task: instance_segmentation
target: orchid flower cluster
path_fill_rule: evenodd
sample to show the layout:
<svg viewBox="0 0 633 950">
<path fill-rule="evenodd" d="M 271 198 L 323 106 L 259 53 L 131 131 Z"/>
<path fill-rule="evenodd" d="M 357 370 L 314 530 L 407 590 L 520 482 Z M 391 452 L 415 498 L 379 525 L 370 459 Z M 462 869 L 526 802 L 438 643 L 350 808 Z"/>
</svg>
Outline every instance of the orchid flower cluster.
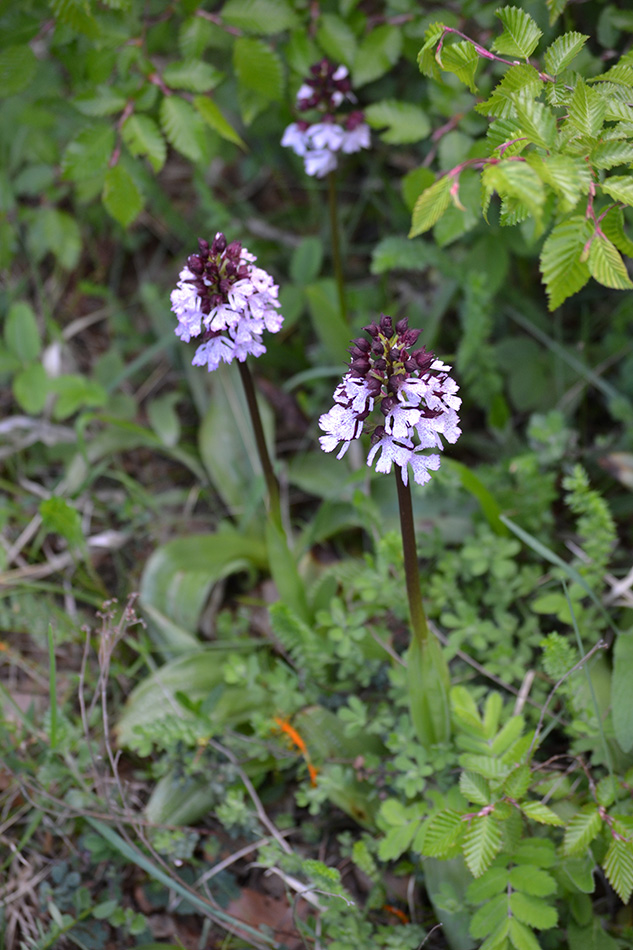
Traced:
<svg viewBox="0 0 633 950">
<path fill-rule="evenodd" d="M 336 115 L 337 110 L 346 100 L 353 103 L 357 101 L 352 92 L 347 68 L 343 66 L 336 67 L 324 58 L 309 69 L 311 74 L 301 86 L 296 97 L 296 107 L 301 112 L 316 110 L 321 114 L 319 121 L 311 122 L 300 120 L 289 125 L 284 132 L 281 142 L 282 146 L 291 147 L 295 153 L 303 158 L 306 174 L 322 178 L 338 166 L 337 152 L 349 154 L 370 147 L 370 131 L 361 110 L 353 111 L 345 116 Z"/>
<path fill-rule="evenodd" d="M 189 256 L 186 265 L 180 273 L 178 285 L 171 293 L 172 311 L 177 315 L 178 323 L 175 332 L 184 343 L 196 338 L 200 342 L 192 361 L 192 365 L 207 366 L 209 371 L 216 370 L 221 362 L 231 363 L 235 359 L 243 363 L 249 354 L 257 357 L 267 351 L 261 340 L 264 329 L 274 333 L 281 328 L 283 317 L 279 312 L 278 287 L 267 272 L 255 266 L 256 257 L 237 241 L 228 244 L 223 233 L 218 232 L 211 244 L 199 238 L 199 252 Z"/>
<path fill-rule="evenodd" d="M 422 347 L 412 350 L 421 331 L 408 328 L 407 318 L 397 321 L 394 329 L 391 317 L 382 314 L 380 320 L 364 328 L 371 340 L 360 338 L 352 340 L 350 368 L 334 392 L 335 406 L 319 418 L 319 425 L 324 434 L 319 438 L 323 451 L 331 452 L 342 442 L 337 458 L 341 458 L 354 440 L 364 432 L 371 432 L 371 447 L 366 461 L 370 467 L 376 458 L 376 471 L 388 473 L 394 464 L 400 467 L 403 484 L 408 485 L 408 464 L 412 468 L 414 481 L 421 485 L 430 480 L 430 472 L 440 468 L 439 454 L 425 454 L 427 449 L 444 449 L 441 437 L 454 444 L 461 433 L 457 411 L 461 404 L 456 383 L 448 374 L 451 368 Z M 370 418 L 375 409 L 383 416 L 380 424 L 373 423 Z"/>
</svg>

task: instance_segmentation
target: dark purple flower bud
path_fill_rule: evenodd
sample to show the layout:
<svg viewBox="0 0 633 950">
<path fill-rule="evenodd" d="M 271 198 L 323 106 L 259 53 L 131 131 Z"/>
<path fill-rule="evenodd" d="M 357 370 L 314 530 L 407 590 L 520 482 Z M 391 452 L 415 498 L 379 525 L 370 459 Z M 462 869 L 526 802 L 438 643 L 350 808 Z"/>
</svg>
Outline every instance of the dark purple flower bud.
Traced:
<svg viewBox="0 0 633 950">
<path fill-rule="evenodd" d="M 402 336 L 402 345 L 407 348 L 411 347 L 416 343 L 419 336 L 422 331 L 418 329 L 408 329 Z"/>
<path fill-rule="evenodd" d="M 213 308 L 219 307 L 225 303 L 225 297 L 221 294 L 216 293 L 211 295 L 210 302 Z"/>
<path fill-rule="evenodd" d="M 248 266 L 243 264 L 237 268 L 236 275 L 238 280 L 242 280 L 248 278 L 249 276 Z"/>
<path fill-rule="evenodd" d="M 375 361 L 374 366 L 375 369 L 380 372 L 384 372 L 387 367 L 387 363 L 385 359 L 381 357 L 381 358 Z"/>
<path fill-rule="evenodd" d="M 374 431 L 371 437 L 371 443 L 374 444 L 382 439 L 385 435 L 385 427 L 379 424 Z"/>
<path fill-rule="evenodd" d="M 242 245 L 239 241 L 235 241 L 227 245 L 225 253 L 228 260 L 239 261 L 242 249 Z"/>
<path fill-rule="evenodd" d="M 351 346 L 348 350 L 353 360 L 359 359 L 367 356 L 367 354 L 357 346 Z"/>
<path fill-rule="evenodd" d="M 366 382 L 367 384 L 367 390 L 372 397 L 376 396 L 380 393 L 382 386 L 382 381 L 375 376 L 370 374 L 367 378 Z"/>
<path fill-rule="evenodd" d="M 226 262 L 225 268 L 225 272 L 227 277 L 234 277 L 237 272 L 237 267 L 234 262 L 230 260 Z"/>
<path fill-rule="evenodd" d="M 354 375 L 361 376 L 365 376 L 370 368 L 370 363 L 368 359 L 360 357 L 351 361 L 350 367 Z"/>
<path fill-rule="evenodd" d="M 209 244 L 206 240 L 198 238 L 198 241 L 200 253 L 201 253 L 203 257 L 208 257 L 210 249 Z"/>
<path fill-rule="evenodd" d="M 196 275 L 201 275 L 204 270 L 204 264 L 200 256 L 195 254 L 188 257 L 187 264 L 192 273 Z"/>
<path fill-rule="evenodd" d="M 388 377 L 387 387 L 388 391 L 397 394 L 402 385 L 404 381 L 404 377 L 398 374 L 394 374 Z"/>
<path fill-rule="evenodd" d="M 375 322 L 361 328 L 366 332 L 373 338 L 375 339 L 378 335 L 380 331 L 376 323 Z"/>
<path fill-rule="evenodd" d="M 228 278 L 223 278 L 219 283 L 219 288 L 220 292 L 224 295 L 228 294 L 231 288 L 231 282 Z"/>
<path fill-rule="evenodd" d="M 416 361 L 417 365 L 420 370 L 427 370 L 431 365 L 435 358 L 433 354 L 426 351 L 425 347 L 423 347 L 412 354 L 412 356 Z"/>
<path fill-rule="evenodd" d="M 392 347 L 389 352 L 389 357 L 392 362 L 398 362 L 402 360 L 403 352 L 400 348 L 396 347 Z"/>
<path fill-rule="evenodd" d="M 411 373 L 415 372 L 418 368 L 417 362 L 413 358 L 409 359 L 403 364 L 407 373 Z"/>
<path fill-rule="evenodd" d="M 223 253 L 226 248 L 227 244 L 226 237 L 222 232 L 218 232 L 215 237 L 213 243 L 212 250 L 214 255 Z"/>
<path fill-rule="evenodd" d="M 369 353 L 370 349 L 370 345 L 369 341 L 364 338 L 358 338 L 351 341 L 353 345 L 365 353 Z"/>
<path fill-rule="evenodd" d="M 381 314 L 380 322 L 379 327 L 382 334 L 389 337 L 393 335 L 393 325 L 391 317 L 387 315 Z"/>
<path fill-rule="evenodd" d="M 400 336 L 406 333 L 408 329 L 408 318 L 404 317 L 396 323 L 395 330 L 396 328 L 396 333 Z"/>
<path fill-rule="evenodd" d="M 398 401 L 395 397 L 391 396 L 387 396 L 381 401 L 380 406 L 380 410 L 383 414 L 383 415 L 387 416 L 392 409 L 396 406 Z"/>
</svg>

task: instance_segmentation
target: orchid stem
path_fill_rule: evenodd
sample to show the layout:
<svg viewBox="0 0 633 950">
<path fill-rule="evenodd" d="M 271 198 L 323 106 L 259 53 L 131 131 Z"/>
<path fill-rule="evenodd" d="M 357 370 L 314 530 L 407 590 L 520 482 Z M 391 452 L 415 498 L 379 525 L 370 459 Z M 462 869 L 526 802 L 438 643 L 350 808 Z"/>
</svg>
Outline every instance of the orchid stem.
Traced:
<svg viewBox="0 0 633 950">
<path fill-rule="evenodd" d="M 330 214 L 332 255 L 339 300 L 340 311 L 343 319 L 348 322 L 342 261 L 340 245 L 338 221 L 338 207 L 336 181 L 336 171 L 330 171 L 328 176 L 329 210 Z"/>
<path fill-rule="evenodd" d="M 270 513 L 277 524 L 281 527 L 281 511 L 279 485 L 272 466 L 267 447 L 252 376 L 246 362 L 237 362 L 246 398 L 259 456 L 266 482 L 268 492 Z"/>
<path fill-rule="evenodd" d="M 413 517 L 410 484 L 404 484 L 400 468 L 395 465 L 395 474 L 397 486 L 401 530 L 404 560 L 406 587 L 413 635 L 421 647 L 427 643 L 429 636 L 429 629 L 422 601 L 420 579 Z"/>
</svg>

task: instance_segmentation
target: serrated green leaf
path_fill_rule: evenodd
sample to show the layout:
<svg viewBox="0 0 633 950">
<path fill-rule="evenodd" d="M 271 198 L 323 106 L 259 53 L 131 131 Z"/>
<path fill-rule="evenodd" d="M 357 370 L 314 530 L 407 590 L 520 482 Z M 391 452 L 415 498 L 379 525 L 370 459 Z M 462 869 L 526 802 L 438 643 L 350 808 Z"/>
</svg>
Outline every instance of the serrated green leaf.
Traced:
<svg viewBox="0 0 633 950">
<path fill-rule="evenodd" d="M 566 874 L 577 890 L 585 894 L 593 894 L 595 887 L 594 875 L 595 863 L 593 858 L 589 853 L 585 853 L 582 857 L 576 858 L 565 858 L 560 865 L 560 870 Z"/>
<path fill-rule="evenodd" d="M 200 60 L 171 62 L 163 71 L 162 77 L 167 86 L 173 89 L 182 89 L 197 93 L 207 92 L 216 87 L 223 78 L 223 74 L 208 63 Z"/>
<path fill-rule="evenodd" d="M 540 946 L 532 930 L 527 926 L 515 918 L 511 918 L 509 924 L 509 936 L 513 947 L 517 950 L 541 950 Z"/>
<path fill-rule="evenodd" d="M 115 133 L 112 127 L 104 123 L 91 125 L 84 129 L 66 146 L 62 158 L 62 173 L 64 178 L 79 182 L 97 178 L 101 179 L 105 174 L 115 143 Z"/>
<path fill-rule="evenodd" d="M 466 896 L 469 902 L 476 904 L 490 899 L 502 892 L 506 892 L 508 883 L 508 868 L 492 866 L 482 875 L 471 883 L 468 887 Z"/>
<path fill-rule="evenodd" d="M 504 783 L 504 791 L 510 798 L 517 799 L 521 799 L 526 794 L 531 782 L 531 772 L 528 765 L 524 764 L 514 768 Z"/>
<path fill-rule="evenodd" d="M 536 896 L 517 891 L 511 894 L 509 899 L 512 912 L 516 918 L 522 922 L 540 930 L 550 929 L 556 925 L 558 917 L 555 909 L 550 905 Z"/>
<path fill-rule="evenodd" d="M 29 44 L 8 46 L 0 51 L 0 99 L 18 94 L 30 85 L 36 74 L 38 61 Z"/>
<path fill-rule="evenodd" d="M 521 809 L 528 818 L 542 824 L 557 826 L 561 826 L 565 824 L 564 820 L 551 809 L 540 802 L 528 802 L 521 804 Z"/>
<path fill-rule="evenodd" d="M 497 929 L 508 916 L 508 897 L 506 893 L 496 893 L 481 907 L 476 911 L 471 920 L 468 933 L 474 938 L 478 940 L 486 937 Z M 476 880 L 475 884 L 480 883 Z"/>
<path fill-rule="evenodd" d="M 564 837 L 563 848 L 566 855 L 572 856 L 582 854 L 588 846 L 599 833 L 602 827 L 602 820 L 596 807 L 592 807 L 587 810 L 574 815 L 567 824 Z"/>
<path fill-rule="evenodd" d="M 12 389 L 14 397 L 23 410 L 31 415 L 37 415 L 43 410 L 50 391 L 50 380 L 43 367 L 40 363 L 35 363 L 26 367 L 14 376 L 12 384 Z"/>
<path fill-rule="evenodd" d="M 588 265 L 580 259 L 583 250 L 591 235 L 591 225 L 584 216 L 576 215 L 556 225 L 544 243 L 540 259 L 540 267 L 549 300 L 549 309 L 554 310 L 566 299 L 581 289 L 587 282 L 590 276 Z"/>
<path fill-rule="evenodd" d="M 433 243 L 429 241 L 412 242 L 407 238 L 395 236 L 390 236 L 383 239 L 374 247 L 370 269 L 371 274 L 380 274 L 395 270 L 406 270 L 423 271 L 431 267 L 436 268 L 448 276 L 452 271 L 452 264 L 449 258 Z"/>
<path fill-rule="evenodd" d="M 542 90 L 544 85 L 537 70 L 532 66 L 524 64 L 518 64 L 511 67 L 493 90 L 488 100 L 478 104 L 474 107 L 476 112 L 488 116 L 494 116 L 500 119 L 507 119 L 515 116 L 515 94 L 538 96 Z"/>
<path fill-rule="evenodd" d="M 189 60 L 200 58 L 212 42 L 217 33 L 217 26 L 202 18 L 194 15 L 183 21 L 179 31 L 178 44 L 183 59 Z"/>
<path fill-rule="evenodd" d="M 365 36 L 359 47 L 354 61 L 353 76 L 353 87 L 357 88 L 381 77 L 397 62 L 402 50 L 402 31 L 395 26 L 384 24 L 377 27 Z"/>
<path fill-rule="evenodd" d="M 316 38 L 323 50 L 332 61 L 345 64 L 351 70 L 357 53 L 357 42 L 355 34 L 347 23 L 340 17 L 332 13 L 323 13 L 319 19 L 319 25 Z"/>
<path fill-rule="evenodd" d="M 155 172 L 160 171 L 166 161 L 167 148 L 165 140 L 154 120 L 148 116 L 132 114 L 125 122 L 122 127 L 122 138 L 131 154 L 135 156 L 146 155 Z"/>
<path fill-rule="evenodd" d="M 513 852 L 513 860 L 518 864 L 546 868 L 551 867 L 556 864 L 557 860 L 556 850 L 552 841 L 544 838 L 523 838 Z"/>
<path fill-rule="evenodd" d="M 587 83 L 599 84 L 605 82 L 620 84 L 627 87 L 633 86 L 633 66 L 623 63 L 618 63 L 600 75 L 594 76 L 587 79 Z"/>
<path fill-rule="evenodd" d="M 4 332 L 4 338 L 8 348 L 23 364 L 38 358 L 41 348 L 40 334 L 35 314 L 30 304 L 24 301 L 17 301 L 11 305 L 5 319 Z"/>
<path fill-rule="evenodd" d="M 499 824 L 491 815 L 475 816 L 470 821 L 462 842 L 463 851 L 465 860 L 474 877 L 478 877 L 486 871 L 501 848 L 502 842 L 502 835 Z"/>
<path fill-rule="evenodd" d="M 527 163 L 507 160 L 494 165 L 489 165 L 482 171 L 482 185 L 487 189 L 493 189 L 503 198 L 509 198 L 514 199 L 527 207 L 538 225 L 540 221 L 545 197 L 543 185 L 538 175 Z"/>
<path fill-rule="evenodd" d="M 602 866 L 611 885 L 624 904 L 628 903 L 633 891 L 633 844 L 629 841 L 614 838 L 611 843 L 603 861 Z"/>
<path fill-rule="evenodd" d="M 214 101 L 204 96 L 196 96 L 193 101 L 193 105 L 200 114 L 204 122 L 226 140 L 246 149 L 246 145 L 239 135 L 226 119 Z"/>
<path fill-rule="evenodd" d="M 190 104 L 190 103 L 178 96 L 173 95 L 163 97 L 159 112 L 161 128 L 169 143 L 184 156 L 194 162 L 202 160 L 202 151 L 198 136 L 201 120 Z"/>
<path fill-rule="evenodd" d="M 479 62 L 479 56 L 473 44 L 466 41 L 444 45 L 437 60 L 442 69 L 455 74 L 469 89 L 472 93 L 476 93 L 477 89 L 474 79 Z"/>
<path fill-rule="evenodd" d="M 235 42 L 233 57 L 234 68 L 241 87 L 256 93 L 260 97 L 268 101 L 280 101 L 283 97 L 283 69 L 280 57 L 265 41 L 257 39 L 240 37 Z"/>
<path fill-rule="evenodd" d="M 601 225 L 601 229 L 608 239 L 624 254 L 629 257 L 633 257 L 633 242 L 626 234 L 624 230 L 624 217 L 623 210 L 618 207 L 612 207 L 602 220 Z"/>
<path fill-rule="evenodd" d="M 514 99 L 515 111 L 523 132 L 533 143 L 549 150 L 553 145 L 556 138 L 556 120 L 549 106 L 541 102 L 534 100 L 529 92 L 516 94 Z"/>
<path fill-rule="evenodd" d="M 485 805 L 489 804 L 491 800 L 491 792 L 487 781 L 481 776 L 476 773 L 467 771 L 463 771 L 460 776 L 459 786 L 462 794 L 467 801 L 478 804 Z"/>
<path fill-rule="evenodd" d="M 443 857 L 451 850 L 464 830 L 465 825 L 460 814 L 451 810 L 445 810 L 429 818 L 423 827 L 425 829 L 422 854 L 431 857 Z"/>
<path fill-rule="evenodd" d="M 568 0 L 546 0 L 547 7 L 549 11 L 550 15 L 549 19 L 550 25 L 554 24 L 557 19 L 563 12 L 567 6 Z"/>
<path fill-rule="evenodd" d="M 413 210 L 411 229 L 408 236 L 411 238 L 426 232 L 432 228 L 442 216 L 451 203 L 450 190 L 454 181 L 447 175 L 437 181 L 423 192 L 417 200 Z"/>
<path fill-rule="evenodd" d="M 615 641 L 613 662 L 612 683 L 612 694 L 611 699 L 614 730 L 617 741 L 624 752 L 630 752 L 633 747 L 633 705 L 630 701 L 631 684 L 633 680 L 633 636 L 631 632 L 618 634 Z"/>
<path fill-rule="evenodd" d="M 72 547 L 79 545 L 84 541 L 81 514 L 61 496 L 52 496 L 40 502 L 39 511 L 42 518 L 43 527 L 46 532 L 55 533 L 66 539 Z"/>
<path fill-rule="evenodd" d="M 527 158 L 528 162 L 543 181 L 547 184 L 560 196 L 559 203 L 559 212 L 563 213 L 574 211 L 582 195 L 588 195 L 592 180 L 591 171 L 586 161 L 580 157 L 564 154 L 539 155 L 532 152 Z"/>
<path fill-rule="evenodd" d="M 615 200 L 633 207 L 633 176 L 613 176 L 606 179 L 601 185 L 603 191 Z"/>
<path fill-rule="evenodd" d="M 594 167 L 602 169 L 610 169 L 619 165 L 629 165 L 633 163 L 633 144 L 622 141 L 608 141 L 600 144 L 592 151 L 589 157 L 590 162 Z"/>
<path fill-rule="evenodd" d="M 49 0 L 49 4 L 56 18 L 76 32 L 82 33 L 92 39 L 100 38 L 101 31 L 98 23 L 91 13 L 89 5 L 85 0 Z"/>
<path fill-rule="evenodd" d="M 622 257 L 613 243 L 607 238 L 597 234 L 591 244 L 587 261 L 588 268 L 594 279 L 604 286 L 614 289 L 633 289 L 633 283 L 630 279 Z"/>
<path fill-rule="evenodd" d="M 510 870 L 509 875 L 509 883 L 513 889 L 538 897 L 544 897 L 555 893 L 557 887 L 556 882 L 552 876 L 540 868 L 529 865 L 517 865 Z"/>
<path fill-rule="evenodd" d="M 476 772 L 487 779 L 495 781 L 500 781 L 506 778 L 512 768 L 500 760 L 483 755 L 479 755 L 467 753 L 460 756 L 459 761 L 463 768 Z"/>
<path fill-rule="evenodd" d="M 504 28 L 503 33 L 493 42 L 493 48 L 501 54 L 514 57 L 521 56 L 527 59 L 532 53 L 538 44 L 542 32 L 532 18 L 524 11 L 516 7 L 507 6 L 494 12 L 501 21 Z"/>
<path fill-rule="evenodd" d="M 493 755 L 503 755 L 517 739 L 522 733 L 525 723 L 523 715 L 515 715 L 510 718 L 492 741 L 490 748 Z"/>
<path fill-rule="evenodd" d="M 488 693 L 484 706 L 483 715 L 483 726 L 485 739 L 489 740 L 495 735 L 498 729 L 501 716 L 503 709 L 503 699 L 498 691 L 493 690 Z"/>
<path fill-rule="evenodd" d="M 415 104 L 391 99 L 373 103 L 365 109 L 365 118 L 370 126 L 377 129 L 387 127 L 387 131 L 381 134 L 382 140 L 390 144 L 400 144 L 416 142 L 428 136 L 431 130 L 431 125 L 427 115 L 420 107 Z"/>
<path fill-rule="evenodd" d="M 430 78 L 438 79 L 440 74 L 434 51 L 440 39 L 444 35 L 445 27 L 442 22 L 437 22 L 430 25 L 425 33 L 425 41 L 417 56 L 418 67 L 421 73 Z"/>
<path fill-rule="evenodd" d="M 126 103 L 126 97 L 106 85 L 99 85 L 91 92 L 77 96 L 72 102 L 76 109 L 84 115 L 98 117 L 114 114 L 123 110 Z"/>
<path fill-rule="evenodd" d="M 120 164 L 108 169 L 106 174 L 102 198 L 104 206 L 110 215 L 126 229 L 133 222 L 140 212 L 143 206 L 143 197 L 129 173 Z"/>
<path fill-rule="evenodd" d="M 245 32 L 261 35 L 270 35 L 294 28 L 297 24 L 297 18 L 290 4 L 284 0 L 229 0 L 221 9 L 221 17 L 224 22 Z"/>
<path fill-rule="evenodd" d="M 602 128 L 605 119 L 606 105 L 605 100 L 579 77 L 568 105 L 568 122 L 582 134 L 595 139 Z"/>
<path fill-rule="evenodd" d="M 544 63 L 546 71 L 553 76 L 555 76 L 567 67 L 582 49 L 589 38 L 589 36 L 574 31 L 565 33 L 554 40 L 546 50 L 544 54 Z"/>
</svg>

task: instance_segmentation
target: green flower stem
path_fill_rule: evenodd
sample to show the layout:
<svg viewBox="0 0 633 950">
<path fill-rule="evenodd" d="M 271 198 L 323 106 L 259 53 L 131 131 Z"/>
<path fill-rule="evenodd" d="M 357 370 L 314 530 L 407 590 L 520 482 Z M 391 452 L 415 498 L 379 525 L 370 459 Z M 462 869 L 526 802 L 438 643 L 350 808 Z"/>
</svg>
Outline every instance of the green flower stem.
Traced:
<svg viewBox="0 0 633 950">
<path fill-rule="evenodd" d="M 401 531 L 403 547 L 406 587 L 413 635 L 421 647 L 427 643 L 429 636 L 429 629 L 422 601 L 414 523 L 413 518 L 410 486 L 403 483 L 400 466 L 394 466 L 397 486 Z"/>
<path fill-rule="evenodd" d="M 271 516 L 280 528 L 282 524 L 279 487 L 268 452 L 262 423 L 257 402 L 253 380 L 247 363 L 238 361 L 238 365 L 253 428 L 257 449 L 266 481 L 269 500 L 269 507 Z"/>
<path fill-rule="evenodd" d="M 328 185 L 332 256 L 339 300 L 339 304 L 342 318 L 348 322 L 342 261 L 340 245 L 338 221 L 338 207 L 336 181 L 336 171 L 331 171 L 328 175 Z"/>
</svg>

